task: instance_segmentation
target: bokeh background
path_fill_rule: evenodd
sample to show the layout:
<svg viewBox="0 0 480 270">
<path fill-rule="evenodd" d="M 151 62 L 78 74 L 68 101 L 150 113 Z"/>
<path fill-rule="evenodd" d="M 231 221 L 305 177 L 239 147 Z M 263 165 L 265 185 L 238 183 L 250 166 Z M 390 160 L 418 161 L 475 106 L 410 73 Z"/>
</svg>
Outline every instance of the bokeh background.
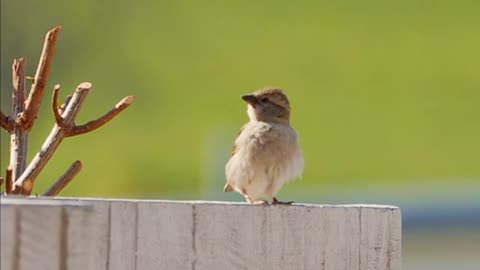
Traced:
<svg viewBox="0 0 480 270">
<path fill-rule="evenodd" d="M 62 99 L 84 80 L 94 84 L 77 122 L 81 123 L 100 116 L 126 95 L 136 95 L 136 103 L 99 131 L 65 140 L 38 180 L 34 190 L 40 194 L 78 158 L 85 164 L 83 170 L 62 194 L 66 196 L 144 198 L 194 200 L 243 200 L 238 194 L 223 194 L 223 168 L 238 130 L 247 120 L 246 107 L 239 96 L 265 86 L 282 87 L 291 99 L 293 109 L 292 122 L 300 134 L 306 160 L 306 169 L 302 180 L 286 186 L 281 193 L 282 199 L 318 203 L 363 203 L 394 204 L 402 207 L 404 232 L 404 269 L 480 269 L 480 1 L 452 1 L 419 0 L 389 1 L 195 1 L 191 0 L 133 1 L 73 1 L 1 0 L 1 108 L 10 112 L 11 64 L 15 57 L 27 56 L 29 75 L 34 75 L 46 31 L 59 24 L 62 29 L 44 103 L 30 138 L 30 158 L 38 151 L 54 123 L 50 109 L 51 89 L 60 82 Z M 1 131 L 1 174 L 8 165 L 8 135 Z"/>
</svg>

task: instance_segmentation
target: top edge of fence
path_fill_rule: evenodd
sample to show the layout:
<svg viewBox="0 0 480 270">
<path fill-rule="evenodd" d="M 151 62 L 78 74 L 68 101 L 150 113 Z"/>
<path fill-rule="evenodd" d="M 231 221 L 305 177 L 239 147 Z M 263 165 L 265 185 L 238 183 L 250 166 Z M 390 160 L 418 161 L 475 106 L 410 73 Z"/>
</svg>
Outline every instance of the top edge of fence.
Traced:
<svg viewBox="0 0 480 270">
<path fill-rule="evenodd" d="M 89 209 L 93 208 L 93 203 L 85 200 L 57 200 L 52 198 L 44 197 L 33 197 L 11 196 L 0 196 L 0 204 L 2 207 L 15 206 L 28 206 L 49 207 L 53 207 L 57 206 L 79 208 L 84 208 Z"/>
<path fill-rule="evenodd" d="M 1 196 L 1 205 L 18 205 L 22 204 L 49 205 L 80 206 L 86 206 L 93 202 L 109 202 L 142 203 L 147 203 L 176 204 L 199 205 L 234 206 L 263 207 L 279 207 L 278 205 L 270 206 L 260 205 L 250 205 L 244 202 L 224 201 L 216 201 L 188 200 L 184 201 L 178 200 L 165 200 L 143 199 L 103 198 L 77 197 L 31 197 Z M 392 205 L 370 204 L 321 204 L 299 203 L 294 203 L 293 205 L 285 206 L 280 206 L 281 207 L 317 208 L 363 208 L 374 209 L 395 210 L 400 208 Z"/>
</svg>

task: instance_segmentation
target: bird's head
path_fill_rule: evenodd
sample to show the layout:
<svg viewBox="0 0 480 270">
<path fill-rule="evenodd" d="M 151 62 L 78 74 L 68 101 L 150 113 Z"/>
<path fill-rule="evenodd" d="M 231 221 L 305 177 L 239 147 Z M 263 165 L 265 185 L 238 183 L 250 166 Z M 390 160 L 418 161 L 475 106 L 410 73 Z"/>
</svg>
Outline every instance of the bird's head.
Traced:
<svg viewBox="0 0 480 270">
<path fill-rule="evenodd" d="M 287 96 L 283 93 L 281 89 L 271 88 L 267 88 L 258 90 L 252 94 L 242 96 L 243 100 L 248 103 L 248 108 L 247 112 L 251 120 L 258 121 L 270 122 L 279 123 L 289 123 L 290 113 L 290 107 L 289 102 Z"/>
</svg>

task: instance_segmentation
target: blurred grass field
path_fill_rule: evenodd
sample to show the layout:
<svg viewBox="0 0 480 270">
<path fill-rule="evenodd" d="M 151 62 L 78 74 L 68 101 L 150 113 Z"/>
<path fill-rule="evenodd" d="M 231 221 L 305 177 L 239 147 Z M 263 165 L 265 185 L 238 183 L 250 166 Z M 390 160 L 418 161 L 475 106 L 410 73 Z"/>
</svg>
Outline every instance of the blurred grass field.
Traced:
<svg viewBox="0 0 480 270">
<path fill-rule="evenodd" d="M 137 98 L 135 104 L 108 125 L 93 133 L 65 140 L 39 180 L 35 190 L 40 193 L 76 159 L 83 160 L 84 169 L 62 194 L 68 196 L 134 197 L 205 199 L 219 197 L 223 184 L 223 166 L 228 158 L 231 145 L 240 127 L 247 119 L 241 95 L 265 86 L 279 86 L 289 94 L 293 107 L 293 124 L 300 134 L 307 164 L 303 180 L 287 187 L 284 194 L 316 193 L 318 197 L 348 189 L 384 188 L 422 185 L 424 193 L 464 186 L 466 191 L 480 188 L 479 179 L 480 127 L 480 30 L 479 1 L 403 1 L 394 3 L 382 1 L 305 1 L 298 3 L 287 1 L 134 1 L 75 1 L 31 1 L 1 1 L 1 103 L 3 111 L 10 111 L 10 67 L 14 57 L 28 56 L 28 74 L 34 74 L 46 31 L 56 25 L 63 26 L 48 87 L 60 82 L 62 97 L 71 93 L 80 82 L 91 81 L 93 88 L 79 117 L 79 122 L 88 121 L 102 114 L 127 94 L 134 94 Z M 36 153 L 53 125 L 49 90 L 31 136 L 30 157 Z M 8 136 L 1 134 L 1 171 L 8 165 Z"/>
<path fill-rule="evenodd" d="M 84 168 L 76 178 L 60 195 L 68 196 L 204 200 L 243 200 L 238 194 L 222 194 L 224 179 L 223 169 L 239 129 L 247 120 L 246 107 L 239 96 L 265 86 L 280 86 L 289 94 L 293 108 L 292 121 L 300 136 L 306 160 L 306 169 L 302 180 L 285 187 L 280 195 L 282 199 L 319 203 L 385 203 L 401 205 L 404 230 L 404 266 L 409 269 L 479 269 L 478 252 L 480 169 L 480 2 L 468 0 L 450 1 L 421 0 L 389 1 L 191 1 L 101 1 L 5 0 L 1 2 L 0 93 L 2 110 L 10 112 L 11 64 L 15 57 L 27 56 L 29 76 L 34 74 L 46 31 L 57 25 L 63 26 L 47 89 L 60 82 L 62 99 L 84 80 L 94 85 L 77 122 L 81 123 L 100 116 L 126 95 L 137 95 L 136 103 L 99 131 L 65 140 L 38 180 L 34 190 L 40 194 L 77 159 L 82 160 Z M 30 158 L 38 151 L 55 122 L 50 108 L 51 93 L 49 90 L 30 138 Z M 0 172 L 4 172 L 8 162 L 8 135 L 2 131 L 0 139 Z"/>
</svg>

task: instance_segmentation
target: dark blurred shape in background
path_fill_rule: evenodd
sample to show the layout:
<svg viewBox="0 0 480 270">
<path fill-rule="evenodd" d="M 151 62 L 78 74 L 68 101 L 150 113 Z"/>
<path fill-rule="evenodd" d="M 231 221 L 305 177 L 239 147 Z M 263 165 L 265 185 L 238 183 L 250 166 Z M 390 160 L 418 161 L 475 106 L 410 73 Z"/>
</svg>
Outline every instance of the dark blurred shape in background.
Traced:
<svg viewBox="0 0 480 270">
<path fill-rule="evenodd" d="M 41 176 L 35 189 L 40 193 L 76 159 L 82 160 L 85 168 L 61 195 L 70 196 L 176 199 L 197 199 L 242 200 L 237 194 L 222 194 L 224 178 L 223 168 L 240 125 L 247 119 L 241 95 L 265 86 L 279 86 L 288 93 L 293 107 L 292 123 L 299 132 L 307 163 L 303 180 L 283 188 L 282 198 L 315 203 L 370 203 L 399 205 L 403 208 L 405 269 L 479 269 L 480 239 L 480 75 L 480 2 L 472 1 L 324 1 L 252 1 L 248 2 L 160 1 L 51 1 L 1 1 L 1 106 L 4 111 L 10 111 L 11 65 L 14 57 L 27 56 L 28 75 L 34 75 L 45 32 L 57 25 L 63 26 L 47 89 L 60 82 L 64 96 L 85 80 L 92 82 L 93 88 L 78 122 L 94 118 L 111 108 L 115 100 L 130 94 L 137 95 L 137 103 L 99 132 L 66 140 Z M 48 92 L 31 136 L 30 158 L 37 152 L 54 123 L 48 103 L 52 92 Z M 1 174 L 8 165 L 8 136 L 1 132 Z"/>
</svg>

